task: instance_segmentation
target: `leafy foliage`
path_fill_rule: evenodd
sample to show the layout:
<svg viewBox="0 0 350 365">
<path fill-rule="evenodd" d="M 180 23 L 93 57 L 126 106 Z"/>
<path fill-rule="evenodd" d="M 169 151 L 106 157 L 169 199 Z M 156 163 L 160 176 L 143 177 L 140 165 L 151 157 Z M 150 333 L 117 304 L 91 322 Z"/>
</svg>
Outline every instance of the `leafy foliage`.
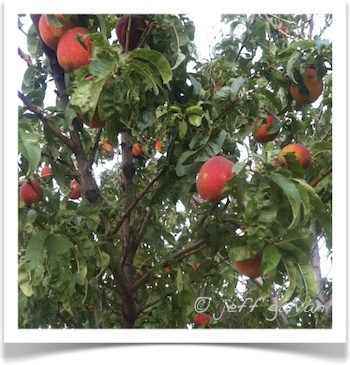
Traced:
<svg viewBox="0 0 350 365">
<path fill-rule="evenodd" d="M 312 34 L 314 15 L 222 15 L 230 30 L 214 48 L 211 60 L 197 60 L 194 42 L 195 25 L 187 16 L 166 14 L 142 15 L 147 24 L 139 48 L 125 53 L 112 32 L 121 15 L 77 15 L 78 22 L 90 30 L 93 41 L 91 62 L 72 73 L 64 73 L 58 64 L 55 53 L 43 44 L 37 29 L 38 17 L 34 15 L 27 36 L 30 62 L 23 78 L 18 115 L 19 185 L 29 179 L 38 179 L 44 188 L 44 199 L 28 207 L 20 201 L 18 213 L 19 291 L 18 313 L 20 328 L 185 328 L 193 323 L 199 298 L 209 298 L 208 313 L 214 318 L 209 327 L 224 328 L 329 327 L 332 319 L 323 311 L 304 310 L 317 302 L 325 305 L 331 295 L 321 283 L 310 252 L 321 239 L 332 253 L 332 44 L 321 36 L 331 22 L 331 17 L 326 14 L 323 29 L 317 34 Z M 234 177 L 225 186 L 229 196 L 217 204 L 210 204 L 201 200 L 196 191 L 196 176 L 204 161 L 216 155 L 223 155 L 234 162 Z M 292 81 L 301 82 L 310 63 L 324 81 L 323 95 L 315 104 L 299 106 L 291 97 L 288 89 Z M 276 116 L 279 135 L 273 142 L 258 144 L 251 135 L 255 118 L 266 118 L 267 112 Z M 288 169 L 280 167 L 277 160 L 282 148 L 293 141 L 306 145 L 312 154 L 312 165 L 304 170 L 294 155 L 286 156 Z M 257 255 L 261 260 L 261 279 L 249 280 L 236 271 L 234 263 Z M 106 141 L 110 142 L 116 151 L 112 162 L 106 162 L 98 149 Z M 280 306 L 295 303 L 287 319 L 276 314 L 272 321 L 274 304 Z M 82 198 L 75 200 L 69 198 L 71 180 L 79 181 Z M 131 150 L 133 143 L 141 143 L 144 152 L 141 158 L 132 157 Z M 96 115 L 107 124 L 97 130 L 88 126 Z M 48 180 L 39 176 L 43 165 L 51 165 L 52 175 Z M 163 153 L 156 152 L 156 140 L 164 141 L 166 147 Z M 52 102 L 48 90 L 53 83 L 58 98 Z M 240 311 L 228 310 L 243 304 Z"/>
</svg>

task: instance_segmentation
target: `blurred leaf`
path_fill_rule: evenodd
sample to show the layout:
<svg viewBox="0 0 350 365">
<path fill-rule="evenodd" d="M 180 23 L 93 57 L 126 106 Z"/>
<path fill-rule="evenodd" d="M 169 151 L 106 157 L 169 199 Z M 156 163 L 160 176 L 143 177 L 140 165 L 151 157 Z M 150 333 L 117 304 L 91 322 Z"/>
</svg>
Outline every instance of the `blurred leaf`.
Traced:
<svg viewBox="0 0 350 365">
<path fill-rule="evenodd" d="M 31 282 L 31 277 L 30 273 L 26 268 L 26 262 L 25 257 L 21 256 L 18 266 L 18 281 L 19 287 L 25 296 L 30 297 L 33 295 L 33 290 Z"/>
<path fill-rule="evenodd" d="M 263 249 L 262 260 L 262 267 L 261 271 L 262 275 L 265 275 L 275 269 L 279 263 L 281 258 L 281 254 L 280 254 L 278 249 L 273 245 L 268 245 Z"/>
<path fill-rule="evenodd" d="M 278 173 L 272 173 L 271 176 L 272 181 L 278 185 L 282 190 L 287 197 L 291 206 L 293 214 L 293 219 L 289 227 L 291 229 L 295 227 L 299 223 L 300 217 L 300 213 L 301 199 L 299 191 L 293 182 L 292 182 L 284 176 Z"/>
<path fill-rule="evenodd" d="M 39 165 L 41 156 L 41 149 L 38 137 L 34 134 L 28 131 L 22 130 L 24 129 L 19 129 L 18 146 L 19 152 L 25 157 L 29 164 L 28 176 L 32 176 L 37 169 Z"/>
<path fill-rule="evenodd" d="M 44 266 L 44 243 L 49 234 L 49 232 L 45 230 L 41 230 L 36 235 L 31 238 L 26 249 L 25 256 L 25 266 L 24 266 L 26 270 L 32 272 L 31 277 L 31 285 L 35 286 L 39 284 L 43 280 Z"/>
<path fill-rule="evenodd" d="M 287 260 L 283 259 L 283 262 L 287 272 L 288 278 L 288 283 L 289 281 L 288 287 L 286 291 L 278 303 L 278 307 L 280 307 L 291 299 L 293 294 L 295 291 L 297 282 L 296 277 L 296 271 L 297 273 L 296 267 L 292 261 Z"/>
</svg>

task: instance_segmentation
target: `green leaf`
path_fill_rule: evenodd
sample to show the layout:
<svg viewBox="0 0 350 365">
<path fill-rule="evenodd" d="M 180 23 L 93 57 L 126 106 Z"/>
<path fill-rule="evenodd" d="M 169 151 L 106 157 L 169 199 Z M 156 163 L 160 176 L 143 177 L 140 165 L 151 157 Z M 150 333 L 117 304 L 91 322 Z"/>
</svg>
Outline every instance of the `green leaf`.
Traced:
<svg viewBox="0 0 350 365">
<path fill-rule="evenodd" d="M 105 79 L 100 80 L 94 79 L 87 79 L 83 78 L 78 81 L 77 86 L 74 91 L 70 101 L 70 105 L 77 108 L 83 116 L 89 122 L 91 121 L 96 110 L 97 103 L 99 99 L 100 94 L 105 83 Z"/>
<path fill-rule="evenodd" d="M 298 262 L 297 266 L 303 280 L 306 297 L 315 298 L 317 294 L 318 290 L 317 285 L 317 280 L 315 272 L 311 264 L 299 264 Z"/>
<path fill-rule="evenodd" d="M 177 277 L 176 282 L 177 288 L 180 294 L 183 291 L 184 287 L 184 282 L 183 275 L 180 267 L 179 269 L 178 267 L 177 272 Z"/>
<path fill-rule="evenodd" d="M 37 136 L 30 132 L 19 128 L 18 146 L 19 152 L 25 157 L 29 164 L 28 175 L 31 176 L 37 169 L 39 165 L 41 157 L 41 148 Z"/>
<path fill-rule="evenodd" d="M 74 247 L 69 237 L 67 237 L 63 235 L 51 235 L 49 236 L 48 236 L 45 242 L 45 246 L 47 250 L 49 258 L 54 258 L 65 253 L 70 249 Z"/>
<path fill-rule="evenodd" d="M 197 127 L 201 126 L 202 122 L 202 116 L 198 115 L 189 115 L 188 118 L 190 124 L 196 127 Z"/>
<path fill-rule="evenodd" d="M 24 255 L 22 258 L 21 256 L 18 266 L 18 281 L 19 287 L 25 296 L 30 297 L 33 295 L 33 289 L 31 283 L 31 276 L 29 271 L 27 271 L 25 265 L 26 265 L 26 261 Z"/>
<path fill-rule="evenodd" d="M 44 268 L 44 243 L 49 234 L 49 232 L 45 230 L 41 230 L 36 235 L 31 238 L 26 249 L 25 256 L 25 269 L 32 272 L 31 284 L 33 286 L 37 285 L 42 282 L 43 278 Z"/>
<path fill-rule="evenodd" d="M 280 261 L 281 257 L 281 255 L 278 249 L 273 245 L 268 245 L 263 249 L 262 260 L 262 275 L 264 275 L 270 272 L 274 269 L 276 268 Z"/>
<path fill-rule="evenodd" d="M 233 262 L 240 261 L 247 259 L 251 257 L 251 254 L 246 244 L 245 246 L 240 246 L 234 247 L 230 249 L 228 255 L 229 259 Z"/>
<path fill-rule="evenodd" d="M 98 275 L 96 276 L 98 277 L 102 275 L 107 267 L 108 267 L 110 260 L 109 256 L 106 252 L 102 251 L 99 247 L 99 255 L 97 256 L 97 260 L 96 264 L 100 269 L 100 271 Z"/>
<path fill-rule="evenodd" d="M 55 27 L 59 27 L 59 28 L 63 27 L 63 24 L 59 21 L 55 15 L 56 14 L 47 14 L 47 17 L 50 24 L 51 25 Z"/>
<path fill-rule="evenodd" d="M 220 153 L 221 149 L 226 137 L 227 133 L 224 129 L 213 129 L 209 135 L 205 136 L 195 136 L 192 140 L 190 144 L 190 148 L 198 142 L 198 138 L 203 138 L 201 141 L 202 145 L 198 149 L 194 150 L 188 150 L 182 153 L 177 162 L 176 171 L 178 176 L 183 176 L 190 172 L 196 168 L 202 163 L 211 157 L 215 156 Z"/>
<path fill-rule="evenodd" d="M 288 260 L 282 259 L 287 272 L 289 285 L 288 288 L 281 299 L 280 299 L 278 303 L 278 307 L 280 307 L 284 304 L 288 302 L 291 298 L 296 288 L 297 284 L 297 274 L 296 276 L 297 271 L 296 267 L 293 262 Z"/>
<path fill-rule="evenodd" d="M 162 78 L 164 84 L 165 84 L 172 80 L 172 72 L 171 67 L 166 58 L 159 52 L 154 50 L 150 50 L 139 48 L 134 50 L 129 54 L 129 58 L 133 59 L 134 58 L 142 59 L 151 63 L 157 70 L 160 74 Z"/>
<path fill-rule="evenodd" d="M 77 246 L 74 246 L 73 252 L 74 252 L 76 260 L 77 268 L 77 283 L 80 285 L 86 285 L 87 283 L 87 272 L 88 272 L 86 260 L 80 252 Z"/>
<path fill-rule="evenodd" d="M 186 135 L 188 129 L 188 125 L 185 120 L 181 120 L 179 123 L 179 138 L 182 140 Z"/>
<path fill-rule="evenodd" d="M 298 223 L 300 218 L 301 199 L 299 191 L 295 185 L 288 179 L 284 176 L 278 173 L 272 173 L 271 176 L 272 181 L 278 185 L 282 190 L 287 197 L 291 206 L 293 214 L 293 219 L 289 227 L 291 229 L 295 227 Z"/>
<path fill-rule="evenodd" d="M 242 76 L 239 76 L 239 77 L 235 79 L 231 85 L 230 91 L 231 95 L 231 100 L 235 100 L 237 97 L 240 90 L 244 84 L 246 82 L 247 78 Z"/>
<path fill-rule="evenodd" d="M 42 53 L 41 42 L 39 38 L 38 33 L 34 24 L 33 24 L 29 27 L 27 35 L 27 44 L 28 52 L 29 52 L 31 56 L 35 57 L 41 53 Z"/>
<path fill-rule="evenodd" d="M 310 200 L 310 207 L 311 211 L 327 234 L 327 237 L 330 241 L 332 238 L 332 216 L 329 214 L 327 214 L 326 208 L 323 202 L 319 196 L 313 188 L 302 179 L 292 179 L 294 180 L 303 187 L 304 190 L 308 193 Z"/>
<path fill-rule="evenodd" d="M 158 87 L 156 78 L 154 77 L 154 73 L 150 67 L 145 63 L 135 59 L 129 61 L 129 65 L 132 70 L 137 73 L 145 79 L 148 84 L 152 87 L 155 94 L 156 95 L 160 94 L 159 93 L 159 89 Z"/>
</svg>

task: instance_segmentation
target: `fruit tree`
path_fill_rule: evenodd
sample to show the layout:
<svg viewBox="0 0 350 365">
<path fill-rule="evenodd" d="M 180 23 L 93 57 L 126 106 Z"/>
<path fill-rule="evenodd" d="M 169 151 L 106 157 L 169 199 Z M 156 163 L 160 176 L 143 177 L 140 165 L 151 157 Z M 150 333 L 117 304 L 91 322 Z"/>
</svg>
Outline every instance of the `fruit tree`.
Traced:
<svg viewBox="0 0 350 365">
<path fill-rule="evenodd" d="M 18 232 L 19 328 L 207 328 L 331 328 L 332 280 L 320 271 L 320 246 L 332 255 L 332 44 L 324 35 L 333 20 L 330 15 L 251 14 L 222 15 L 223 34 L 208 59 L 199 59 L 196 52 L 195 25 L 188 14 L 32 14 L 19 16 L 20 28 L 27 17 L 31 24 L 26 34 L 28 50 L 18 50 L 26 68 L 19 92 L 18 127 Z M 248 299 L 260 302 L 253 310 L 245 309 L 219 316 L 223 307 L 238 306 Z M 273 302 L 282 308 L 273 321 L 267 320 L 268 309 Z M 207 308 L 198 306 L 198 298 L 210 298 Z"/>
</svg>

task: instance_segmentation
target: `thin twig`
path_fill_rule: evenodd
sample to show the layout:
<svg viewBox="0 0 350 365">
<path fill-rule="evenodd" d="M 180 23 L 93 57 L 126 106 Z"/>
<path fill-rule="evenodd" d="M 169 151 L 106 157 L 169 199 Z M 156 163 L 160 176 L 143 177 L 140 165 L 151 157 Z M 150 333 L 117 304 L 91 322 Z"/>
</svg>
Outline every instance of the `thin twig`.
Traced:
<svg viewBox="0 0 350 365">
<path fill-rule="evenodd" d="M 162 170 L 156 175 L 142 191 L 129 206 L 128 208 L 122 216 L 118 221 L 114 229 L 110 232 L 109 236 L 116 234 L 118 232 L 126 218 L 128 217 L 131 212 L 136 206 L 141 199 L 142 199 L 145 194 L 147 194 L 150 189 L 159 178 L 163 175 L 164 171 L 165 170 Z"/>
</svg>

